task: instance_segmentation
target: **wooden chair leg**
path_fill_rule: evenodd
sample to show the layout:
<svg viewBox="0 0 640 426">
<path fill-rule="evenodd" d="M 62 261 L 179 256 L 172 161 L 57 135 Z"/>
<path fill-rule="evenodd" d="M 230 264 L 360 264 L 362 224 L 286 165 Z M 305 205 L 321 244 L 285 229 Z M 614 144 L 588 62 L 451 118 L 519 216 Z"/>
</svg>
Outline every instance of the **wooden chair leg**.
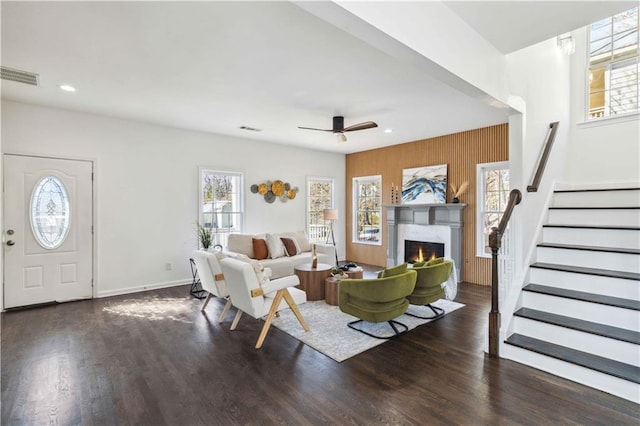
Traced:
<svg viewBox="0 0 640 426">
<path fill-rule="evenodd" d="M 287 289 L 283 289 L 283 296 L 289 306 L 300 323 L 305 331 L 309 332 L 309 328 L 301 314 L 295 302 L 290 294 Z"/>
<path fill-rule="evenodd" d="M 282 289 L 277 291 L 261 332 L 255 347 L 257 349 L 261 348 L 271 324 L 273 319 L 282 300 L 284 292 L 286 292 L 286 289 Z"/>
<path fill-rule="evenodd" d="M 239 308 L 238 310 L 231 325 L 230 330 L 235 330 L 242 314 L 243 313 Z"/>
<path fill-rule="evenodd" d="M 221 323 L 223 322 L 225 317 L 228 313 L 232 304 L 230 299 L 228 297 L 227 300 L 222 312 L 218 320 L 220 324 Z"/>
<path fill-rule="evenodd" d="M 205 312 L 204 311 L 212 296 L 212 293 L 208 293 L 208 294 L 201 308 L 201 312 Z"/>
</svg>

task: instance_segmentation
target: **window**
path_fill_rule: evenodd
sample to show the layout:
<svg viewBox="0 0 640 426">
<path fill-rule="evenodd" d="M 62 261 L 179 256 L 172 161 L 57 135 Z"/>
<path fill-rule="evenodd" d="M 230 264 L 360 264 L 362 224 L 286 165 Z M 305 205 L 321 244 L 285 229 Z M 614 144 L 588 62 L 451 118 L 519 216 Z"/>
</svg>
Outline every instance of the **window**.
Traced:
<svg viewBox="0 0 640 426">
<path fill-rule="evenodd" d="M 382 216 L 381 212 L 382 204 L 382 179 L 380 175 L 375 176 L 353 178 L 352 185 L 354 210 L 353 221 L 353 242 L 367 244 L 381 245 L 382 240 L 381 223 Z"/>
<path fill-rule="evenodd" d="M 40 180 L 34 188 L 31 199 L 30 208 L 30 220 L 33 233 L 37 241 L 43 248 L 50 249 L 58 248 L 64 242 L 69 230 L 69 219 L 70 212 L 68 195 L 63 182 L 54 176 L 46 176 Z"/>
<path fill-rule="evenodd" d="M 592 119 L 629 113 L 638 112 L 639 86 L 639 24 L 638 9 L 637 7 L 593 23 L 589 28 L 589 71 L 588 75 L 589 91 L 588 119 Z"/>
<path fill-rule="evenodd" d="M 307 233 L 311 242 L 326 242 L 328 236 L 329 226 L 325 221 L 323 215 L 324 209 L 328 209 L 333 207 L 334 180 L 330 178 L 307 178 Z"/>
<path fill-rule="evenodd" d="M 477 225 L 477 256 L 482 257 L 491 257 L 491 252 L 488 238 L 492 228 L 498 226 L 508 202 L 510 189 L 509 180 L 509 166 L 508 162 L 477 164 L 477 192 L 478 212 Z"/>
<path fill-rule="evenodd" d="M 243 224 L 243 197 L 242 188 L 243 176 L 239 173 L 201 169 L 200 174 L 200 220 L 204 227 L 212 233 L 212 244 L 227 246 L 228 234 L 234 232 L 242 232 Z"/>
</svg>

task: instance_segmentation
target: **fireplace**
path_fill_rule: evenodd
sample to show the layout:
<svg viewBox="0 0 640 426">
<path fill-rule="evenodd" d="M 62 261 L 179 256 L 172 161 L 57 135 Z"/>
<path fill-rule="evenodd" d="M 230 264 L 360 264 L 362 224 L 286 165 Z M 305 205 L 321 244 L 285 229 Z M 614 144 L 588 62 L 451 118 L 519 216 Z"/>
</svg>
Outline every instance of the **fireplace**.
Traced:
<svg viewBox="0 0 640 426">
<path fill-rule="evenodd" d="M 404 244 L 404 261 L 412 264 L 419 261 L 425 261 L 439 257 L 444 257 L 445 251 L 445 247 L 444 243 L 417 241 L 405 239 Z"/>
</svg>

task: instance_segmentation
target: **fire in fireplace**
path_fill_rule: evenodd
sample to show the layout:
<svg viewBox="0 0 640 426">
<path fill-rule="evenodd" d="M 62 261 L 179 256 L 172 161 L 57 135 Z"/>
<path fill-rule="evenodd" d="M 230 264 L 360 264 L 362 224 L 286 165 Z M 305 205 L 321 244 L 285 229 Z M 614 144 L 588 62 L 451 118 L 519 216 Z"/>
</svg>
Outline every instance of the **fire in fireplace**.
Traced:
<svg viewBox="0 0 640 426">
<path fill-rule="evenodd" d="M 421 241 L 405 240 L 404 245 L 404 261 L 412 264 L 416 262 L 425 261 L 435 258 L 444 256 L 444 244 L 435 242 L 425 242 Z"/>
</svg>

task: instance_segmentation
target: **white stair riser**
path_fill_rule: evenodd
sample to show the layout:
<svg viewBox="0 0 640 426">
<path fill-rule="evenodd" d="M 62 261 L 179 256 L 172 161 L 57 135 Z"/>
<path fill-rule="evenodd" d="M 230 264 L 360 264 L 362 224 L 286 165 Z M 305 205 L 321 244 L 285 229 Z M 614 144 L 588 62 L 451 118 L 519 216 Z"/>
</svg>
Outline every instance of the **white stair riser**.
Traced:
<svg viewBox="0 0 640 426">
<path fill-rule="evenodd" d="M 616 377 L 563 361 L 507 344 L 501 345 L 501 356 L 515 361 L 585 385 L 640 404 L 640 385 Z"/>
<path fill-rule="evenodd" d="M 544 247 L 537 247 L 537 261 L 540 262 L 603 269 L 618 271 L 631 272 L 640 273 L 640 255 L 621 253 L 614 253 L 595 251 L 581 250 L 563 249 Z"/>
<path fill-rule="evenodd" d="M 640 359 L 640 346 L 635 344 L 592 334 L 521 317 L 514 317 L 514 331 L 519 334 L 589 353 L 632 365 L 636 365 Z"/>
<path fill-rule="evenodd" d="M 548 243 L 568 244 L 592 246 L 598 246 L 614 248 L 640 249 L 640 231 L 634 230 L 619 230 L 601 229 L 544 227 L 542 235 L 543 242 Z"/>
<path fill-rule="evenodd" d="M 640 210 L 636 209 L 622 210 L 623 209 L 600 210 L 593 209 L 587 210 L 575 210 L 571 209 L 565 210 L 556 210 L 550 209 L 547 223 L 557 225 L 590 225 L 613 226 L 640 226 Z"/>
<path fill-rule="evenodd" d="M 556 314 L 613 326 L 635 331 L 640 331 L 640 312 L 633 310 L 594 303 L 559 297 L 527 291 L 522 291 L 523 306 L 529 308 Z"/>
<path fill-rule="evenodd" d="M 558 192 L 554 193 L 552 204 L 553 207 L 636 207 L 640 206 L 640 191 L 636 189 L 632 190 L 606 191 L 570 192 Z"/>
<path fill-rule="evenodd" d="M 560 288 L 616 297 L 636 300 L 640 300 L 640 283 L 639 281 L 574 273 L 537 268 L 530 268 L 530 282 L 536 284 L 547 285 Z"/>
</svg>

